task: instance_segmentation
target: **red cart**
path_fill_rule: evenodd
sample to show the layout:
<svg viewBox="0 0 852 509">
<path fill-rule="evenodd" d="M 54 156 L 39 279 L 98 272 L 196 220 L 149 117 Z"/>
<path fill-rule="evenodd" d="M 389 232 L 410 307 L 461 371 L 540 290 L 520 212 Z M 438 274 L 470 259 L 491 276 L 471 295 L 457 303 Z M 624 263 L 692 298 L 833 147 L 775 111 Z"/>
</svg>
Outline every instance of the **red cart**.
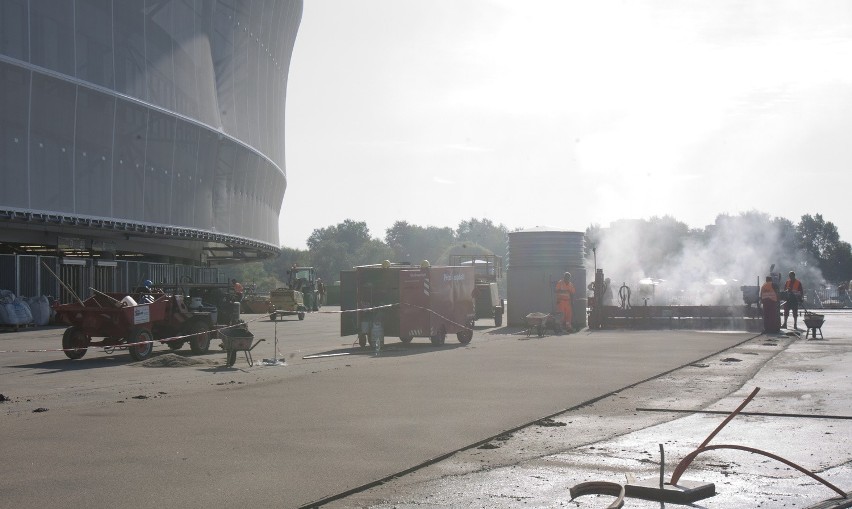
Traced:
<svg viewBox="0 0 852 509">
<path fill-rule="evenodd" d="M 210 312 L 190 310 L 185 304 L 182 296 L 162 293 L 142 294 L 119 294 L 99 293 L 81 302 L 61 305 L 56 308 L 56 320 L 69 325 L 63 334 L 62 345 L 65 355 L 71 359 L 81 359 L 90 347 L 102 347 L 109 352 L 114 347 L 125 348 L 136 362 L 151 356 L 154 341 L 180 336 L 188 336 L 181 339 L 165 341 L 171 349 L 179 349 L 187 339 L 194 354 L 208 352 L 210 339 L 209 331 L 213 329 L 214 323 Z"/>
</svg>

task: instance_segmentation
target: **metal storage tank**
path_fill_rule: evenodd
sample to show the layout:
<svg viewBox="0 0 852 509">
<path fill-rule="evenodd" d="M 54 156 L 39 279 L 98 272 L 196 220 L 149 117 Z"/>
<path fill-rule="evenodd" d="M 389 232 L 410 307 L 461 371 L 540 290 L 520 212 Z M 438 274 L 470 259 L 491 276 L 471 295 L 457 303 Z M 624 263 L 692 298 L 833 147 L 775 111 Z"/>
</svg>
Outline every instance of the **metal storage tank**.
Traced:
<svg viewBox="0 0 852 509">
<path fill-rule="evenodd" d="M 572 281 L 577 291 L 574 298 L 572 326 L 575 330 L 586 327 L 586 302 L 585 233 L 549 228 L 535 228 L 509 233 L 507 284 L 507 323 L 511 326 L 526 326 L 525 315 L 534 312 L 555 312 L 555 285 L 567 270 L 572 274 Z"/>
</svg>

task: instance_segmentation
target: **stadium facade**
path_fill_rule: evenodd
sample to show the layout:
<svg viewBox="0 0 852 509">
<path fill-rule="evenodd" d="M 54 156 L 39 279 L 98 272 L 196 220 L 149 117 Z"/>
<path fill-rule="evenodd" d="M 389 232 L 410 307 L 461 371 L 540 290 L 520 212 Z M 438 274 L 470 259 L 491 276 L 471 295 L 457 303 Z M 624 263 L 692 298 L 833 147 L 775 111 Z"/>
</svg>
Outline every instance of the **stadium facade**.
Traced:
<svg viewBox="0 0 852 509">
<path fill-rule="evenodd" d="M 0 5 L 0 177 L 0 287 L 32 295 L 54 288 L 42 280 L 44 260 L 82 287 L 88 283 L 108 290 L 120 288 L 147 274 L 144 267 L 133 269 L 130 263 L 165 263 L 152 278 L 170 280 L 189 267 L 200 269 L 224 262 L 262 259 L 278 254 L 278 219 L 287 182 L 284 152 L 284 113 L 289 65 L 303 9 L 302 0 L 1 0 Z"/>
</svg>

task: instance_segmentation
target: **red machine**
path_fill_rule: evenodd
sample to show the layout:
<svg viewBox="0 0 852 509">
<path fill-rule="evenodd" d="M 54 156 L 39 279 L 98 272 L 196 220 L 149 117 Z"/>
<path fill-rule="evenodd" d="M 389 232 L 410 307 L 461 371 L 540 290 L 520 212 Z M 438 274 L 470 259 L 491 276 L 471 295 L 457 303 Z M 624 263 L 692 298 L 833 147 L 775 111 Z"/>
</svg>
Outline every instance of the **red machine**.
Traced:
<svg viewBox="0 0 852 509">
<path fill-rule="evenodd" d="M 443 345 L 447 334 L 456 334 L 458 341 L 463 344 L 470 343 L 473 334 L 472 325 L 475 318 L 474 299 L 474 267 L 442 266 L 412 267 L 406 264 L 394 264 L 386 263 L 382 265 L 360 266 L 351 271 L 341 271 L 341 336 L 358 335 L 360 346 L 374 345 L 376 324 L 380 324 L 381 336 L 398 336 L 403 343 L 409 343 L 416 337 L 428 337 L 434 345 Z"/>
<path fill-rule="evenodd" d="M 85 355 L 88 347 L 103 347 L 108 350 L 113 347 L 127 348 L 130 355 L 137 362 L 150 356 L 153 350 L 153 341 L 183 335 L 190 336 L 181 340 L 166 342 L 171 349 L 178 350 L 187 339 L 194 354 L 202 354 L 208 352 L 210 340 L 210 331 L 214 329 L 215 322 L 210 311 L 198 311 L 191 309 L 185 304 L 183 296 L 163 293 L 151 293 L 117 294 L 99 293 L 82 302 L 61 305 L 56 308 L 56 321 L 70 325 L 63 334 L 62 345 L 68 359 L 79 359 Z M 95 337 L 104 338 L 99 341 L 92 341 Z"/>
</svg>

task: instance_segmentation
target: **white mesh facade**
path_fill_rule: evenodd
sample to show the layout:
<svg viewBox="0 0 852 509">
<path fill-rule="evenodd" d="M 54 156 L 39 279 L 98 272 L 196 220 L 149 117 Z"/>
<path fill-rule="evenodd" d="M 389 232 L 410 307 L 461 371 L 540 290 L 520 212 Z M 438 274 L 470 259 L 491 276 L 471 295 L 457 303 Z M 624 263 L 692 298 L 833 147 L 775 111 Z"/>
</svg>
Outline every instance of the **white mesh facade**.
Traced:
<svg viewBox="0 0 852 509">
<path fill-rule="evenodd" d="M 289 62 L 302 13 L 301 0 L 1 0 L 0 17 L 0 210 L 81 219 L 84 226 L 94 219 L 141 226 L 163 239 L 214 234 L 234 243 L 269 252 L 278 250 L 278 218 L 286 186 L 284 159 L 284 117 Z"/>
</svg>

